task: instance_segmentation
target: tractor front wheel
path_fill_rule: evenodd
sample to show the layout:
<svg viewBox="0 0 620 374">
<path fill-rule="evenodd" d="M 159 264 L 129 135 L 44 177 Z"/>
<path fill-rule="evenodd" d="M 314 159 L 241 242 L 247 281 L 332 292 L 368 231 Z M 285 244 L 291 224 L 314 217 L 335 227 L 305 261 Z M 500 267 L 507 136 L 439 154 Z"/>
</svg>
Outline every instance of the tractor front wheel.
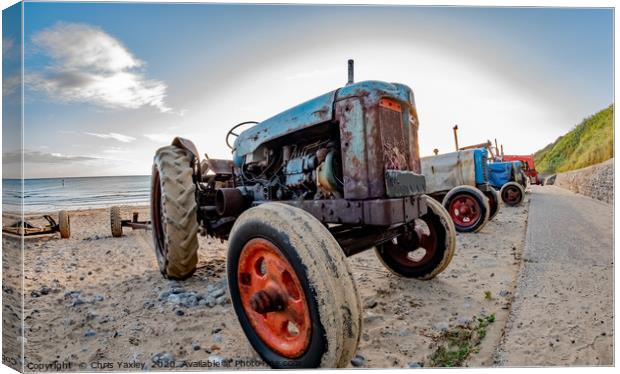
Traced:
<svg viewBox="0 0 620 374">
<path fill-rule="evenodd" d="M 197 235 L 198 229 L 197 208 L 191 163 L 192 157 L 188 151 L 172 145 L 158 149 L 154 158 L 151 182 L 151 221 L 156 255 L 161 273 L 167 278 L 174 279 L 184 279 L 190 276 L 196 270 L 198 243 Z"/>
<path fill-rule="evenodd" d="M 359 299 L 352 275 L 348 267 L 342 250 L 330 232 L 314 217 L 301 209 L 278 203 L 265 203 L 244 212 L 236 221 L 230 234 L 227 261 L 227 273 L 232 303 L 241 326 L 251 344 L 264 361 L 274 368 L 346 367 L 355 353 L 359 342 L 361 324 L 361 311 Z"/>
<path fill-rule="evenodd" d="M 414 221 L 413 230 L 396 238 L 396 241 L 389 241 L 377 246 L 375 252 L 384 266 L 398 276 L 426 280 L 431 279 L 444 270 L 451 261 L 455 250 L 456 236 L 455 228 L 450 216 L 441 204 L 430 197 L 426 197 L 427 213 Z"/>
<path fill-rule="evenodd" d="M 456 230 L 460 232 L 479 232 L 489 220 L 490 207 L 488 199 L 479 189 L 466 185 L 462 185 L 454 188 L 447 193 L 443 200 L 443 205 L 450 215 L 454 223 Z"/>
<path fill-rule="evenodd" d="M 490 189 L 490 190 L 484 193 L 488 199 L 489 207 L 490 208 L 489 215 L 489 220 L 493 219 L 497 214 L 499 211 L 499 205 L 500 199 L 499 194 L 495 189 L 491 188 Z"/>
<path fill-rule="evenodd" d="M 523 187 L 519 184 L 515 182 L 508 182 L 501 188 L 500 193 L 502 200 L 506 205 L 511 206 L 516 206 L 520 204 L 524 199 L 525 191 Z"/>
</svg>

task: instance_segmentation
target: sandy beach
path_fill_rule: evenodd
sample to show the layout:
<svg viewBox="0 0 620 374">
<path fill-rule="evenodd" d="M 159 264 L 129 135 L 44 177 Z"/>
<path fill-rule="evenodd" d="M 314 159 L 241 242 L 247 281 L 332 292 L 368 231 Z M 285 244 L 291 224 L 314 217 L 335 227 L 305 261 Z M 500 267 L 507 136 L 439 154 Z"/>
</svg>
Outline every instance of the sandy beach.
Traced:
<svg viewBox="0 0 620 374">
<path fill-rule="evenodd" d="M 29 371 L 43 371 L 51 365 L 70 365 L 69 370 L 139 370 L 165 368 L 202 369 L 211 364 L 234 368 L 264 366 L 245 338 L 228 299 L 225 271 L 226 243 L 201 236 L 198 269 L 190 279 L 180 282 L 163 279 L 158 270 L 149 231 L 125 229 L 123 238 L 111 237 L 108 209 L 71 211 L 72 238 L 63 240 L 56 236 L 44 239 L 27 239 L 24 262 L 26 363 Z M 362 340 L 352 366 L 378 368 L 432 366 L 431 356 L 443 342 L 442 336 L 450 329 L 475 322 L 476 317 L 493 315 L 496 321 L 489 325 L 486 336 L 463 364 L 470 366 L 492 366 L 495 347 L 500 340 L 512 300 L 523 247 L 528 209 L 528 201 L 519 208 L 505 208 L 479 234 L 459 234 L 457 252 L 448 269 L 432 281 L 409 280 L 396 277 L 384 268 L 371 250 L 349 258 L 364 308 Z M 5 336 L 19 327 L 18 318 L 5 312 Z M 148 207 L 126 207 L 123 214 L 128 218 L 134 210 L 143 218 L 148 218 Z M 16 241 L 4 235 L 5 256 L 11 256 Z M 12 282 L 3 289 L 4 295 L 18 292 L 18 283 Z"/>
<path fill-rule="evenodd" d="M 68 370 L 138 370 L 179 368 L 203 370 L 210 365 L 227 368 L 265 367 L 248 343 L 238 323 L 228 296 L 225 273 L 226 243 L 201 236 L 198 269 L 187 281 L 168 281 L 160 275 L 152 248 L 150 231 L 125 229 L 123 238 L 111 237 L 108 209 L 71 211 L 71 239 L 61 239 L 57 236 L 26 240 L 24 263 L 26 360 L 29 371 L 44 371 L 52 365 L 64 364 Z M 429 282 L 398 278 L 385 269 L 370 250 L 347 259 L 355 277 L 363 306 L 363 333 L 358 352 L 350 366 L 376 368 L 436 366 L 435 355 L 450 331 L 476 322 L 478 318 L 493 316 L 494 320 L 469 356 L 460 366 L 485 367 L 499 365 L 496 349 L 502 340 L 514 297 L 524 247 L 530 196 L 521 207 L 502 207 L 499 214 L 478 234 L 459 234 L 456 255 L 447 270 Z M 16 241 L 5 235 L 3 239 L 5 280 L 4 339 L 18 347 L 19 309 L 11 306 L 9 302 L 18 302 L 19 274 L 9 269 L 15 265 L 7 262 L 16 251 Z M 123 213 L 128 219 L 135 210 L 143 220 L 148 218 L 148 207 L 125 207 Z M 550 365 L 554 364 L 554 356 L 539 352 L 536 357 Z M 541 325 L 537 329 L 548 329 L 552 333 L 553 326 Z M 504 343 L 503 350 L 511 350 Z"/>
</svg>

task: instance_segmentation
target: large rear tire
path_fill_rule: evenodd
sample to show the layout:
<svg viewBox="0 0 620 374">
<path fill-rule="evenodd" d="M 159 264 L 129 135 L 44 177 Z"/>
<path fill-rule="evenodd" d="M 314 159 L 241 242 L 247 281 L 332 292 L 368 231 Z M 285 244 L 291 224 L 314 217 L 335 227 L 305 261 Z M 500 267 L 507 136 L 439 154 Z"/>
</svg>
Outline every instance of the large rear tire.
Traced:
<svg viewBox="0 0 620 374">
<path fill-rule="evenodd" d="M 454 254 L 456 243 L 456 234 L 453 221 L 442 205 L 434 199 L 426 197 L 427 213 L 415 221 L 413 229 L 407 234 L 399 236 L 396 243 L 390 241 L 377 246 L 375 252 L 381 262 L 396 275 L 407 278 L 415 278 L 423 280 L 428 280 L 433 278 L 444 270 L 451 261 Z"/>
<path fill-rule="evenodd" d="M 501 187 L 500 194 L 502 200 L 506 205 L 511 206 L 516 206 L 520 204 L 524 199 L 525 191 L 523 187 L 519 183 L 513 182 L 508 182 Z"/>
<path fill-rule="evenodd" d="M 490 207 L 487 197 L 477 188 L 466 185 L 462 185 L 454 188 L 448 192 L 444 198 L 442 204 L 451 217 L 454 223 L 456 231 L 461 232 L 479 232 L 489 220 Z"/>
<path fill-rule="evenodd" d="M 314 217 L 301 209 L 278 203 L 265 203 L 244 212 L 236 221 L 230 234 L 227 262 L 227 273 L 232 303 L 242 328 L 251 344 L 264 361 L 274 368 L 346 367 L 356 352 L 361 330 L 361 307 L 355 284 L 342 250 L 330 232 Z"/>
<path fill-rule="evenodd" d="M 198 244 L 197 235 L 198 230 L 197 211 L 193 173 L 191 166 L 192 157 L 188 151 L 175 146 L 167 146 L 157 150 L 154 160 L 151 182 L 151 218 L 156 255 L 161 273 L 167 278 L 174 279 L 185 279 L 192 275 L 196 268 Z"/>
<path fill-rule="evenodd" d="M 122 225 L 121 208 L 118 206 L 113 206 L 110 210 L 110 222 L 111 232 L 113 237 L 121 237 L 123 234 Z"/>
</svg>

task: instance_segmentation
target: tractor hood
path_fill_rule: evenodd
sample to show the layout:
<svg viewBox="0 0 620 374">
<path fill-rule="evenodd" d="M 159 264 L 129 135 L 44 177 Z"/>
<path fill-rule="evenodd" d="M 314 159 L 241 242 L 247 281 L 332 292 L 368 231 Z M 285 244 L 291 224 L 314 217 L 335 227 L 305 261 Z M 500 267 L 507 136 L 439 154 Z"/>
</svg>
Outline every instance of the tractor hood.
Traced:
<svg viewBox="0 0 620 374">
<path fill-rule="evenodd" d="M 422 173 L 426 179 L 426 193 L 432 193 L 446 191 L 458 186 L 463 185 L 476 186 L 475 150 L 467 150 L 426 157 L 420 159 L 421 163 Z"/>
<path fill-rule="evenodd" d="M 371 101 L 378 101 L 382 98 L 386 97 L 394 99 L 404 103 L 410 107 L 414 106 L 413 92 L 409 87 L 400 84 L 377 81 L 364 81 L 358 83 L 354 83 L 320 96 L 298 105 L 259 123 L 251 128 L 242 132 L 235 142 L 233 152 L 233 158 L 237 166 L 241 165 L 243 156 L 253 152 L 258 147 L 263 144 L 289 134 L 323 123 L 333 120 L 334 116 L 334 103 L 342 99 L 365 96 Z"/>
</svg>

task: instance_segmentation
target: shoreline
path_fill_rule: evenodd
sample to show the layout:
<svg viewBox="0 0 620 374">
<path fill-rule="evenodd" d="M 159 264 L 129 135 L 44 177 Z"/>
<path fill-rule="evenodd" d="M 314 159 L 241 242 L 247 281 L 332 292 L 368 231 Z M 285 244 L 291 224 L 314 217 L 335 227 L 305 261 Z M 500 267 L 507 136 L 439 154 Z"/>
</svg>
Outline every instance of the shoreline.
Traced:
<svg viewBox="0 0 620 374">
<path fill-rule="evenodd" d="M 149 201 L 144 202 L 128 203 L 122 203 L 106 205 L 95 205 L 91 207 L 87 206 L 73 207 L 68 207 L 52 210 L 30 211 L 23 211 L 23 217 L 29 217 L 56 214 L 63 209 L 69 213 L 75 213 L 94 212 L 108 210 L 113 206 L 128 207 L 139 209 L 148 209 L 150 205 Z M 2 217 L 21 217 L 22 213 L 18 211 L 6 210 L 4 206 L 2 206 Z"/>
</svg>

